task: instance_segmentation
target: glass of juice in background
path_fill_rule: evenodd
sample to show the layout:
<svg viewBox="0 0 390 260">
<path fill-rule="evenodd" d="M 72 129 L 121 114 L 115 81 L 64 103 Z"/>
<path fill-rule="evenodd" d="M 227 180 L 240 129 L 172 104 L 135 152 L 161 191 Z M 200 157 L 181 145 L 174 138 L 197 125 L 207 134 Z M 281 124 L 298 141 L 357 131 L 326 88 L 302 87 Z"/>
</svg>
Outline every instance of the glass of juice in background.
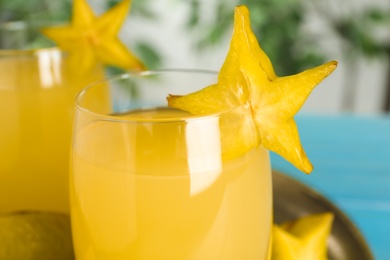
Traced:
<svg viewBox="0 0 390 260">
<path fill-rule="evenodd" d="M 194 116 L 182 111 L 166 108 L 168 94 L 186 94 L 217 82 L 217 73 L 194 71 L 155 71 L 125 75 L 87 87 L 77 96 L 75 122 L 72 148 L 70 185 L 72 229 L 77 260 L 88 259 L 268 259 L 272 219 L 272 190 L 270 161 L 268 151 L 260 146 L 238 157 L 225 160 L 222 147 L 220 119 L 232 111 L 202 116 Z M 134 89 L 138 96 L 133 97 Z"/>
<path fill-rule="evenodd" d="M 37 210 L 69 212 L 68 187 L 69 157 L 74 101 L 77 92 L 84 86 L 104 77 L 102 68 L 97 67 L 89 72 L 80 72 L 78 68 L 69 66 L 67 61 L 66 54 L 55 48 L 50 49 L 22 50 L 0 50 L 0 212 Z"/>
</svg>

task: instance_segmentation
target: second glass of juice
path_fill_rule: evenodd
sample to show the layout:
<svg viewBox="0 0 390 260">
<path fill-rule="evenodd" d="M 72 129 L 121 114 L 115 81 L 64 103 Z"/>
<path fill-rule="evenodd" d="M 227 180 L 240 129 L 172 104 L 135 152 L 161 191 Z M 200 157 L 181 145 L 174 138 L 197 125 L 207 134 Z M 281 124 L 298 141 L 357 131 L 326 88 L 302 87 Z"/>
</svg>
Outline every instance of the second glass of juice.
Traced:
<svg viewBox="0 0 390 260">
<path fill-rule="evenodd" d="M 217 73 L 194 71 L 157 71 L 123 75 L 114 79 L 95 84 L 83 90 L 77 97 L 72 149 L 70 186 L 72 227 L 77 260 L 91 259 L 269 259 L 272 218 L 272 188 L 269 152 L 260 146 L 236 158 L 224 159 L 222 131 L 226 131 L 220 119 L 233 110 L 202 116 L 195 116 L 183 111 L 167 108 L 166 95 L 171 94 L 184 94 L 198 90 L 217 81 Z"/>
<path fill-rule="evenodd" d="M 66 53 L 57 48 L 49 48 L 47 49 L 21 50 L 0 50 L 0 213 L 20 211 L 44 211 L 69 212 L 68 174 L 69 170 L 69 153 L 72 128 L 72 121 L 75 95 L 86 85 L 105 77 L 101 66 L 97 64 L 91 71 L 83 71 L 78 67 L 71 64 Z"/>
</svg>

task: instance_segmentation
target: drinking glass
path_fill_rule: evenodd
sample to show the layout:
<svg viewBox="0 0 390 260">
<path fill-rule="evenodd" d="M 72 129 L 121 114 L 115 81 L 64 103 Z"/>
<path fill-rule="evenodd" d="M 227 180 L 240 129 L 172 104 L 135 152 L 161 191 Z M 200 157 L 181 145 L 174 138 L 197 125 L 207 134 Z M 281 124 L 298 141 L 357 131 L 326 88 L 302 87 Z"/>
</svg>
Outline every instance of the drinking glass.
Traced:
<svg viewBox="0 0 390 260">
<path fill-rule="evenodd" d="M 99 66 L 88 72 L 81 72 L 79 68 L 69 65 L 66 54 L 55 48 L 50 49 L 22 50 L 0 50 L 0 212 L 39 210 L 69 212 L 68 176 L 69 168 L 69 157 L 74 101 L 77 92 L 86 85 L 103 78 L 103 71 Z"/>
<path fill-rule="evenodd" d="M 166 107 L 167 94 L 186 94 L 217 82 L 217 73 L 199 71 L 151 71 L 129 74 L 91 85 L 77 95 L 71 161 L 70 188 L 72 229 L 77 259 L 268 259 L 272 220 L 272 194 L 269 152 L 260 146 L 242 155 L 229 160 L 224 158 L 221 119 L 225 114 L 241 108 L 209 115 L 198 116 Z"/>
</svg>

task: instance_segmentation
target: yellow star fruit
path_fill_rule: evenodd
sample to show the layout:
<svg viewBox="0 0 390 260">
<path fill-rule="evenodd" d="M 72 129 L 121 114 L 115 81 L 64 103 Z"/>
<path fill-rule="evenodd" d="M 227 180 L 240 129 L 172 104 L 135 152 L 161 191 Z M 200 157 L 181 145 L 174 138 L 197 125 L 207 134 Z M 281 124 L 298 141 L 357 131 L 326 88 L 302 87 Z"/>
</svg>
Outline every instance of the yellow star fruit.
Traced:
<svg viewBox="0 0 390 260">
<path fill-rule="evenodd" d="M 275 74 L 271 61 L 261 48 L 250 26 L 249 12 L 246 6 L 235 7 L 234 22 L 234 28 L 229 50 L 227 56 L 218 76 L 218 82 L 199 91 L 183 96 L 168 95 L 168 106 L 184 110 L 196 115 L 201 115 L 228 110 L 232 110 L 221 118 L 223 158 L 234 158 L 261 144 L 264 147 L 279 154 L 305 173 L 310 173 L 313 168 L 301 145 L 296 124 L 293 117 L 299 110 L 312 90 L 318 84 L 336 68 L 337 62 L 333 61 L 291 76 L 279 77 Z"/>
<path fill-rule="evenodd" d="M 322 213 L 320 214 L 308 215 L 297 220 L 286 222 L 280 225 L 274 225 L 273 229 L 272 252 L 272 260 L 327 260 L 327 240 L 331 231 L 332 223 L 334 217 L 332 213 Z"/>
<path fill-rule="evenodd" d="M 125 19 L 130 6 L 131 0 L 124 0 L 105 13 L 98 17 L 96 17 L 92 10 L 85 0 L 74 0 L 71 23 L 68 25 L 52 27 L 43 29 L 42 33 L 57 43 L 60 48 L 69 53 L 72 66 L 86 70 L 92 68 L 95 64 L 100 63 L 107 65 L 111 65 L 130 70 L 143 70 L 144 66 L 126 47 L 118 38 L 117 34 L 122 24 Z"/>
</svg>

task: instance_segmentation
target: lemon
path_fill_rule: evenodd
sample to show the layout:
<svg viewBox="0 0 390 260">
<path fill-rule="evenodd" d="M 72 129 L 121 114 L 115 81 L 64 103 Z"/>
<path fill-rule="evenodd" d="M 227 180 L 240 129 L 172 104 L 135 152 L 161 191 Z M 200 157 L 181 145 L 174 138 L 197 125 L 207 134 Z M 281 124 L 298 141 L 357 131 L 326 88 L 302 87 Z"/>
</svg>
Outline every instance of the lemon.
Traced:
<svg viewBox="0 0 390 260">
<path fill-rule="evenodd" d="M 73 250 L 70 223 L 70 219 L 68 215 L 58 213 L 38 212 L 21 212 L 5 214 L 0 216 L 0 260 L 70 260 L 75 259 Z"/>
<path fill-rule="evenodd" d="M 331 61 L 322 65 L 291 76 L 279 77 L 275 74 L 271 61 L 261 48 L 250 26 L 249 11 L 246 6 L 242 5 L 235 8 L 234 21 L 234 28 L 229 50 L 218 76 L 218 82 L 199 91 L 183 96 L 171 95 L 167 97 L 169 107 L 181 109 L 196 115 L 201 115 L 226 111 L 221 117 L 221 128 L 222 150 L 225 159 L 237 157 L 260 144 L 266 148 L 277 153 L 305 173 L 309 173 L 314 169 L 301 145 L 296 124 L 293 117 L 299 110 L 313 89 L 317 85 L 335 69 L 338 61 Z"/>
<path fill-rule="evenodd" d="M 272 260 L 327 260 L 327 240 L 330 233 L 334 216 L 332 213 L 327 212 L 325 213 L 308 215 L 299 219 L 283 223 L 279 226 L 274 224 L 273 230 L 272 253 Z"/>
</svg>

